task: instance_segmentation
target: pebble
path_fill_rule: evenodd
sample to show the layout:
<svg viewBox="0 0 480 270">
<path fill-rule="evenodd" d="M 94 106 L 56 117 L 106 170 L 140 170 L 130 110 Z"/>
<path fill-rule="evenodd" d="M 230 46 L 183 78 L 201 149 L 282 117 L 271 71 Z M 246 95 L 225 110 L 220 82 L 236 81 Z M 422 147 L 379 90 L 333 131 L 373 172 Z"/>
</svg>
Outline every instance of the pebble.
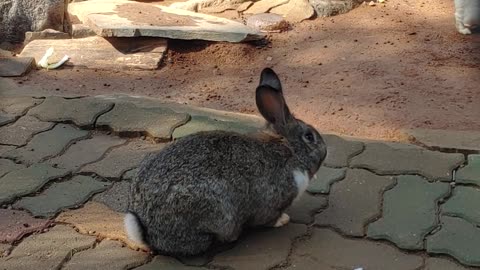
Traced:
<svg viewBox="0 0 480 270">
<path fill-rule="evenodd" d="M 375 6 L 376 5 L 374 1 L 371 1 L 371 3 L 370 1 L 368 5 L 371 6 Z"/>
</svg>

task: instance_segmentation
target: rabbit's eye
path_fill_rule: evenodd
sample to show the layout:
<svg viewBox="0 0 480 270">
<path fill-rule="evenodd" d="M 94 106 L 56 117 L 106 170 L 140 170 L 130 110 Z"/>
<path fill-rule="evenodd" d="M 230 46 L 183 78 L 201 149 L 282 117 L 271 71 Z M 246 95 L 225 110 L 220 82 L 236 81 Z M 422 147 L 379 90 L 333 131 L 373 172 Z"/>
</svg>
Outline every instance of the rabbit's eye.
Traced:
<svg viewBox="0 0 480 270">
<path fill-rule="evenodd" d="M 315 139 L 313 134 L 311 132 L 307 132 L 304 136 L 304 137 L 306 141 L 311 143 L 314 142 L 314 138 Z"/>
</svg>

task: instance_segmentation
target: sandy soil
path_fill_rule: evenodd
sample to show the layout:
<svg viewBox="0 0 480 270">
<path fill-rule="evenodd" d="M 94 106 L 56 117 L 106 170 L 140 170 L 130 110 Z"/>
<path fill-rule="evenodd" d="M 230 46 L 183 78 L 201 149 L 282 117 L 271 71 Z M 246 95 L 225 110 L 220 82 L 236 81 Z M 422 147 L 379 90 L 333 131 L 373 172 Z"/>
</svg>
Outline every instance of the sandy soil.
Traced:
<svg viewBox="0 0 480 270">
<path fill-rule="evenodd" d="M 219 109 L 255 114 L 254 92 L 260 71 L 265 67 L 273 67 L 282 79 L 287 102 L 296 116 L 314 125 L 321 131 L 374 139 L 399 140 L 406 139 L 402 130 L 420 127 L 434 129 L 459 130 L 480 130 L 480 34 L 465 37 L 455 31 L 453 17 L 453 1 L 437 0 L 389 0 L 386 5 L 360 7 L 346 14 L 329 18 L 320 18 L 294 25 L 290 31 L 269 36 L 270 43 L 266 46 L 257 46 L 253 44 L 214 44 L 202 42 L 171 42 L 168 57 L 163 67 L 156 71 L 116 72 L 79 69 L 66 69 L 55 71 L 35 71 L 26 77 L 15 80 L 19 93 L 33 89 L 40 89 L 45 93 L 72 95 L 92 95 L 116 92 L 151 96 L 166 100 Z M 224 16 L 236 17 L 233 13 Z"/>
</svg>

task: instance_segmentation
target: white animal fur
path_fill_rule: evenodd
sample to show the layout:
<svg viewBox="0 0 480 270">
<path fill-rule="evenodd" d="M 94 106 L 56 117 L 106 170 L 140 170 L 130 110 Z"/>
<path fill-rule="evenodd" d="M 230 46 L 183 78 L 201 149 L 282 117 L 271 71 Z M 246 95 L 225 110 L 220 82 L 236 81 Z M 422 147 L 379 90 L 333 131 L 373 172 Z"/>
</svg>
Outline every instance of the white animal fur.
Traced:
<svg viewBox="0 0 480 270">
<path fill-rule="evenodd" d="M 139 221 L 135 215 L 131 213 L 127 213 L 124 218 L 124 222 L 125 230 L 129 239 L 137 243 L 138 244 L 145 245 L 142 235 L 142 228 L 139 222 Z"/>
<path fill-rule="evenodd" d="M 289 215 L 285 213 L 282 213 L 282 214 L 278 219 L 275 224 L 274 227 L 281 227 L 289 223 L 290 219 Z"/>
<path fill-rule="evenodd" d="M 293 172 L 294 180 L 298 190 L 298 194 L 296 198 L 297 201 L 305 191 L 306 190 L 309 183 L 309 179 L 308 172 L 306 171 L 294 170 Z"/>
<path fill-rule="evenodd" d="M 480 24 L 480 0 L 454 0 L 455 6 L 455 24 L 458 32 L 466 35 L 472 33 L 471 30 Z"/>
</svg>

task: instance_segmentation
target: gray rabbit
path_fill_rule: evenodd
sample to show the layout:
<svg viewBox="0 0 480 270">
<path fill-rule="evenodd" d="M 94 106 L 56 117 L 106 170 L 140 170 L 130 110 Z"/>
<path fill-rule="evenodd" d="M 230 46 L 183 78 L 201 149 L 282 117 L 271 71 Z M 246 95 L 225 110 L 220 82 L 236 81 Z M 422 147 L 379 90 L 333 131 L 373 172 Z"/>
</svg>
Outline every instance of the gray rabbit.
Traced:
<svg viewBox="0 0 480 270">
<path fill-rule="evenodd" d="M 184 137 L 167 146 L 158 153 L 151 155 L 142 162 L 138 174 L 134 179 L 130 190 L 128 212 L 125 217 L 125 229 L 130 239 L 141 244 L 148 246 L 150 250 L 167 255 L 180 256 L 198 255 L 208 250 L 214 242 L 232 242 L 237 240 L 243 228 L 253 226 L 281 227 L 289 222 L 289 216 L 283 212 L 297 198 L 304 192 L 312 176 L 317 172 L 326 155 L 326 146 L 321 136 L 313 127 L 294 117 L 290 112 L 284 99 L 280 81 L 273 70 L 267 68 L 262 71 L 259 85 L 256 90 L 256 104 L 261 114 L 268 122 L 265 130 L 254 134 L 244 135 L 232 132 L 220 131 L 201 132 Z"/>
</svg>

